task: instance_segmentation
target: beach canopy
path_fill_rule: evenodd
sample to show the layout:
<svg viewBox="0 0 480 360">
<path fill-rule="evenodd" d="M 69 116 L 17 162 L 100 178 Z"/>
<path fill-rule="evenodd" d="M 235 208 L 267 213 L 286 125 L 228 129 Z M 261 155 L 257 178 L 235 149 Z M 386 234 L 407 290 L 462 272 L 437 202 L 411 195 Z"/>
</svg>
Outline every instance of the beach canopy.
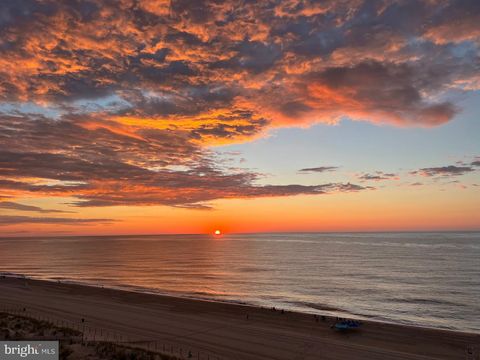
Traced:
<svg viewBox="0 0 480 360">
<path fill-rule="evenodd" d="M 355 321 L 340 321 L 342 322 L 337 322 L 334 326 L 335 329 L 338 330 L 342 330 L 357 329 L 359 328 L 361 324 L 359 322 Z"/>
</svg>

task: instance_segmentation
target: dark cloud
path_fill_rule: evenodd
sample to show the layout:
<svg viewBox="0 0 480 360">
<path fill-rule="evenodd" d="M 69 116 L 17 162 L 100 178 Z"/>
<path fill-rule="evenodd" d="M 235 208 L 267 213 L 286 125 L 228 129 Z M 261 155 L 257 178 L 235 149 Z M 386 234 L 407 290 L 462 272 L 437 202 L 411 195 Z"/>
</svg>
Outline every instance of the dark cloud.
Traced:
<svg viewBox="0 0 480 360">
<path fill-rule="evenodd" d="M 358 179 L 365 181 L 376 181 L 393 180 L 398 179 L 398 175 L 393 173 L 386 173 L 379 171 L 378 171 L 374 173 L 365 173 L 358 176 Z"/>
<path fill-rule="evenodd" d="M 454 105 L 448 102 L 438 103 L 430 103 L 422 99 L 421 93 L 426 91 L 433 86 L 437 85 L 438 80 L 442 75 L 433 71 L 426 73 L 410 65 L 402 64 L 383 63 L 371 61 L 357 64 L 351 67 L 331 67 L 320 73 L 308 75 L 307 81 L 316 82 L 325 88 L 350 94 L 348 101 L 354 101 L 358 104 L 349 111 L 370 112 L 370 108 L 386 119 L 390 118 L 395 122 L 409 122 L 420 125 L 436 125 L 449 121 L 456 112 Z"/>
<path fill-rule="evenodd" d="M 334 24 L 330 24 L 331 28 L 324 26 L 319 29 L 315 29 L 307 34 L 301 34 L 304 36 L 298 36 L 299 41 L 295 43 L 291 46 L 291 50 L 297 54 L 309 56 L 325 56 L 330 54 L 345 43 L 345 34 L 342 30 L 335 27 Z"/>
<path fill-rule="evenodd" d="M 211 6 L 215 4 L 211 2 L 203 0 L 196 1 L 193 3 L 188 0 L 177 0 L 170 2 L 171 10 L 175 15 L 176 17 L 183 18 L 193 23 L 197 23 L 201 24 L 206 23 L 213 18 L 214 14 L 213 6 Z"/>
<path fill-rule="evenodd" d="M 478 37 L 480 33 L 477 25 L 480 20 L 480 5 L 477 1 L 465 0 L 448 1 L 440 5 L 437 11 L 433 14 L 430 25 L 427 28 L 425 35 L 430 40 L 440 44 L 464 42 L 467 41 L 478 41 Z"/>
<path fill-rule="evenodd" d="M 279 60 L 282 54 L 278 45 L 272 44 L 265 44 L 261 42 L 245 40 L 235 45 L 231 50 L 235 52 L 234 56 L 226 60 L 221 60 L 211 64 L 211 68 L 216 69 L 221 69 L 236 70 L 243 69 L 252 71 L 255 74 L 267 70 L 273 66 L 277 60 Z"/>
<path fill-rule="evenodd" d="M 410 183 L 409 186 L 414 187 L 418 186 L 422 186 L 424 184 L 420 182 L 413 182 L 415 183 Z"/>
<path fill-rule="evenodd" d="M 70 218 L 48 217 L 40 217 L 18 216 L 14 216 L 0 215 L 0 226 L 16 225 L 21 224 L 47 224 L 70 225 L 83 225 L 102 224 L 109 223 L 117 221 L 112 219 L 92 219 Z"/>
<path fill-rule="evenodd" d="M 3 209 L 21 211 L 35 212 L 42 213 L 73 213 L 70 211 L 59 210 L 53 209 L 46 209 L 39 207 L 30 205 L 26 205 L 14 202 L 8 201 L 0 201 L 0 208 Z"/>
<path fill-rule="evenodd" d="M 128 187 L 123 194 L 105 191 L 92 195 L 85 196 L 81 195 L 77 196 L 80 201 L 74 204 L 80 207 L 126 205 L 164 205 L 187 208 L 206 209 L 212 208 L 207 202 L 219 199 L 240 198 L 278 197 L 304 195 L 319 195 L 343 192 L 354 192 L 374 189 L 370 187 L 366 187 L 355 184 L 345 183 L 333 183 L 309 186 L 293 184 L 289 185 L 269 185 L 261 186 L 247 182 L 243 184 L 226 175 L 223 179 L 213 179 L 215 185 L 191 188 L 183 188 L 186 184 L 178 184 L 175 188 L 171 188 L 150 186 L 144 190 L 132 191 Z M 201 180 L 197 178 L 190 179 L 196 186 L 200 185 Z M 237 186 L 230 183 L 233 179 L 237 181 Z M 204 181 L 209 183 L 212 178 L 208 178 Z"/>
<path fill-rule="evenodd" d="M 192 131 L 192 136 L 195 138 L 202 138 L 206 136 L 211 136 L 215 138 L 221 138 L 226 139 L 236 137 L 242 137 L 248 138 L 260 132 L 269 122 L 265 119 L 259 119 L 255 120 L 251 120 L 246 124 L 238 124 L 222 123 L 218 122 L 214 124 L 201 125 L 201 126 Z"/>
<path fill-rule="evenodd" d="M 291 101 L 280 104 L 280 111 L 287 116 L 291 118 L 298 116 L 302 116 L 309 113 L 314 111 L 314 107 L 308 105 L 297 100 L 298 101 Z"/>
<path fill-rule="evenodd" d="M 200 147 L 192 143 L 188 133 L 180 131 L 123 127 L 111 122 L 102 120 L 102 117 L 78 116 L 69 116 L 62 119 L 49 119 L 44 117 L 28 116 L 0 116 L 0 150 L 5 172 L 12 171 L 21 176 L 22 170 L 19 166 L 15 166 L 13 170 L 9 170 L 8 164 L 13 164 L 17 161 L 22 162 L 25 166 L 38 168 L 38 176 L 48 177 L 52 174 L 64 181 L 62 173 L 69 173 L 68 177 L 71 181 L 75 169 L 83 170 L 96 163 L 101 165 L 97 171 L 106 174 L 113 170 L 112 176 L 120 175 L 112 168 L 125 169 L 129 167 L 132 171 L 135 166 L 130 164 L 138 164 L 142 166 L 166 166 L 173 162 L 179 164 L 189 160 L 200 158 L 202 151 Z"/>
<path fill-rule="evenodd" d="M 194 208 L 207 208 L 207 202 L 218 199 L 281 196 L 355 191 L 367 189 L 350 184 L 327 184 L 311 186 L 295 185 L 256 185 L 260 174 L 243 170 L 232 172 L 217 165 L 216 159 L 194 143 L 196 131 L 200 138 L 209 135 L 227 138 L 230 133 L 250 135 L 254 130 L 248 124 L 241 128 L 234 116 L 249 117 L 249 113 L 237 112 L 223 119 L 223 125 L 210 128 L 202 127 L 189 134 L 182 131 L 123 127 L 109 121 L 103 121 L 97 118 L 69 116 L 55 120 L 42 117 L 0 116 L 0 193 L 7 195 L 26 195 L 68 197 L 74 198 L 73 205 L 81 207 L 92 206 L 137 205 L 163 205 Z M 258 126 L 263 126 L 264 122 L 259 120 Z"/>
<path fill-rule="evenodd" d="M 299 172 L 315 172 L 319 173 L 333 171 L 339 168 L 335 166 L 319 166 L 321 167 L 306 168 L 300 169 Z"/>
<path fill-rule="evenodd" d="M 132 70 L 134 73 L 139 75 L 137 82 L 145 81 L 148 83 L 152 82 L 155 84 L 173 82 L 180 80 L 185 77 L 190 76 L 194 76 L 196 73 L 194 66 L 186 61 L 177 60 L 169 63 L 163 66 L 147 66 L 143 65 L 133 69 Z"/>
<path fill-rule="evenodd" d="M 198 115 L 204 112 L 216 109 L 223 109 L 231 105 L 237 90 L 233 87 L 227 87 L 221 84 L 214 84 L 190 86 L 175 91 L 164 91 L 160 93 L 151 94 L 146 94 L 139 91 L 133 91 L 123 92 L 122 97 L 131 105 L 118 111 L 117 115 L 129 116 L 158 117 L 172 116 L 176 115 L 181 116 Z"/>
<path fill-rule="evenodd" d="M 460 166 L 451 165 L 447 166 L 439 167 L 423 168 L 416 171 L 412 172 L 412 174 L 425 176 L 429 177 L 438 176 L 458 176 L 463 175 L 467 173 L 475 171 L 472 167 L 466 166 Z"/>
</svg>

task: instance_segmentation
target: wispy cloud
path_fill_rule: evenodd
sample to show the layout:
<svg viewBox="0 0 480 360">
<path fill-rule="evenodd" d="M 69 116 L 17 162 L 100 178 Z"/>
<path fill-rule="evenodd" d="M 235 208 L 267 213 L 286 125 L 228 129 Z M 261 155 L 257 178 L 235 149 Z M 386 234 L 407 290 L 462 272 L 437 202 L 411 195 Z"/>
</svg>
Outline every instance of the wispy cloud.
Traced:
<svg viewBox="0 0 480 360">
<path fill-rule="evenodd" d="M 315 173 L 330 172 L 335 170 L 339 168 L 336 166 L 319 166 L 321 167 L 306 168 L 300 169 L 299 172 L 306 173 Z"/>
<path fill-rule="evenodd" d="M 393 180 L 397 180 L 399 179 L 399 175 L 394 173 L 386 173 L 381 171 L 377 171 L 374 173 L 364 173 L 357 175 L 358 179 L 362 180 L 363 181 L 376 181 Z"/>
<path fill-rule="evenodd" d="M 82 207 L 91 206 L 136 205 L 162 205 L 205 208 L 207 202 L 218 199 L 284 196 L 304 194 L 320 194 L 363 190 L 363 187 L 346 186 L 342 183 L 307 186 L 298 184 L 284 185 L 256 185 L 260 174 L 243 170 L 232 172 L 217 165 L 215 157 L 210 155 L 186 133 L 154 129 L 134 129 L 127 127 L 117 127 L 110 123 L 92 123 L 91 118 L 64 117 L 54 120 L 42 117 L 14 116 L 3 116 L 0 125 L 0 173 L 4 176 L 0 181 L 0 189 L 6 195 L 38 195 L 77 198 L 73 205 Z M 181 169 L 172 170 L 172 164 Z"/>
<path fill-rule="evenodd" d="M 419 175 L 429 177 L 440 176 L 444 177 L 453 176 L 458 176 L 475 171 L 472 167 L 468 166 L 463 166 L 447 165 L 449 166 L 436 167 L 424 168 L 411 172 L 411 173 L 415 175 Z"/>
<path fill-rule="evenodd" d="M 36 212 L 41 213 L 72 213 L 72 211 L 59 210 L 53 209 L 46 209 L 39 207 L 30 205 L 26 205 L 14 202 L 8 201 L 0 201 L 0 208 L 4 209 L 20 211 Z"/>
<path fill-rule="evenodd" d="M 38 217 L 20 216 L 16 216 L 0 215 L 0 226 L 14 225 L 21 224 L 48 224 L 71 225 L 89 225 L 98 223 L 102 224 L 114 222 L 116 220 L 110 219 L 95 219 L 73 218 L 49 217 Z"/>
<path fill-rule="evenodd" d="M 415 182 L 413 183 L 408 184 L 408 186 L 414 187 L 421 186 L 424 184 L 420 182 Z"/>
</svg>

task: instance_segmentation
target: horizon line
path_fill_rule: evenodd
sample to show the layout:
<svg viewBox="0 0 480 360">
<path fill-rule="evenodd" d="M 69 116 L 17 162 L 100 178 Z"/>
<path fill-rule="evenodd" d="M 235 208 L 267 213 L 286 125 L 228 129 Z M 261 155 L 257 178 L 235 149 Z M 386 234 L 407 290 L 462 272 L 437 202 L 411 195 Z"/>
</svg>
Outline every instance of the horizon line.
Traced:
<svg viewBox="0 0 480 360">
<path fill-rule="evenodd" d="M 221 236 L 230 235 L 244 235 L 267 234 L 369 234 L 396 233 L 400 234 L 405 233 L 476 233 L 480 232 L 480 229 L 458 230 L 437 230 L 434 229 L 430 230 L 373 230 L 365 231 L 367 230 L 353 231 L 268 231 L 246 232 L 232 232 L 222 233 Z M 67 237 L 71 238 L 78 237 L 114 237 L 153 236 L 187 236 L 202 235 L 207 236 L 209 235 L 214 236 L 214 234 L 210 232 L 206 233 L 165 233 L 143 234 L 102 234 L 80 235 L 66 234 L 68 235 L 22 235 L 0 236 L 0 239 L 19 238 L 24 238 L 47 237 L 53 238 L 58 237 Z"/>
</svg>

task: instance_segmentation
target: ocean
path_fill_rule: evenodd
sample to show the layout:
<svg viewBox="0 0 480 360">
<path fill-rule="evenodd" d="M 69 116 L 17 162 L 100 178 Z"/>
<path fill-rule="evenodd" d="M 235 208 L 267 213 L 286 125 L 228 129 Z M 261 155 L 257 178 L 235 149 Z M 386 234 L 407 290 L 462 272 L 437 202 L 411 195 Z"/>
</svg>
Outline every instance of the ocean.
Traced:
<svg viewBox="0 0 480 360">
<path fill-rule="evenodd" d="M 204 235 L 113 236 L 36 238 L 0 238 L 0 273 L 11 276 L 25 275 L 32 278 L 88 284 L 136 291 L 246 304 L 313 313 L 473 332 L 480 333 L 480 233 L 292 233 L 230 234 L 219 237 Z"/>
</svg>

